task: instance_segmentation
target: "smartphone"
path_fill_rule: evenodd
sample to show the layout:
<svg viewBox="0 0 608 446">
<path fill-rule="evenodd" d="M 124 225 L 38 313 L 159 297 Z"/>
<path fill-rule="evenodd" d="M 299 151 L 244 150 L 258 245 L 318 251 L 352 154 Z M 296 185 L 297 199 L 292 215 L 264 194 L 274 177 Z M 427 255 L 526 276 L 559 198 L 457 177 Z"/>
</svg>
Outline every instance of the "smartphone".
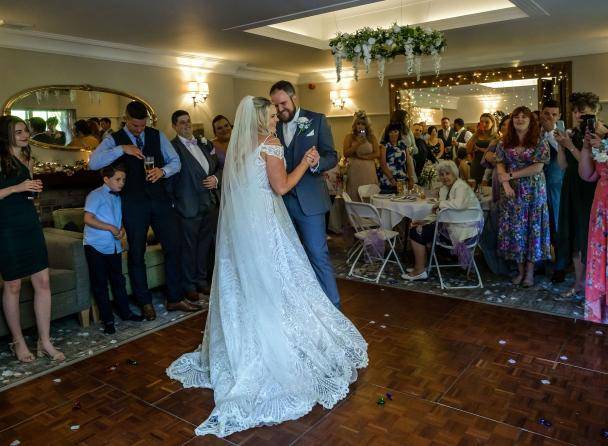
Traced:
<svg viewBox="0 0 608 446">
<path fill-rule="evenodd" d="M 556 129 L 560 131 L 561 132 L 565 132 L 565 125 L 563 120 L 558 120 L 556 123 Z"/>
<path fill-rule="evenodd" d="M 595 119 L 596 119 L 595 115 L 590 114 L 586 114 L 582 116 L 581 117 L 580 129 L 583 134 L 585 134 L 588 129 L 591 133 L 595 133 Z"/>
</svg>

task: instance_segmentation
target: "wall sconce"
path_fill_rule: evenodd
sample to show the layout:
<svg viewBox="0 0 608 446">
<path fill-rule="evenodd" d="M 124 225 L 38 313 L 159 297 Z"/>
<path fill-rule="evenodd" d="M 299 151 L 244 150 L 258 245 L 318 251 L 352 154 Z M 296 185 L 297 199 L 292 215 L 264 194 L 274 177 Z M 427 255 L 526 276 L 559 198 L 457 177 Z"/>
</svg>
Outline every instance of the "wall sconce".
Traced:
<svg viewBox="0 0 608 446">
<path fill-rule="evenodd" d="M 330 91 L 330 100 L 333 106 L 342 110 L 344 109 L 346 102 L 348 99 L 348 91 L 346 90 L 342 90 L 338 91 Z"/>
<path fill-rule="evenodd" d="M 193 102 L 193 106 L 196 107 L 197 103 L 205 103 L 209 95 L 209 88 L 208 83 L 204 82 L 192 81 L 188 83 L 188 91 L 192 98 Z"/>
</svg>

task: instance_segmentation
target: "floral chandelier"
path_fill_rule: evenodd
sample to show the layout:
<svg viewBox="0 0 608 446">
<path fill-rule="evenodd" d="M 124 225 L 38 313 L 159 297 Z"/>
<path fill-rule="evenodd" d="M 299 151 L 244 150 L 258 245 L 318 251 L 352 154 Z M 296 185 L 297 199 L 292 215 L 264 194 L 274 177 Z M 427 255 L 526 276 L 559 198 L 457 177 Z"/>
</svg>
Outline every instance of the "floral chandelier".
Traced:
<svg viewBox="0 0 608 446">
<path fill-rule="evenodd" d="M 346 60 L 352 62 L 355 80 L 358 80 L 358 74 L 361 60 L 368 74 L 372 61 L 376 61 L 380 85 L 383 85 L 385 64 L 400 55 L 404 55 L 406 59 L 406 73 L 410 75 L 415 72 L 418 78 L 420 77 L 422 56 L 433 56 L 436 74 L 439 74 L 441 54 L 446 48 L 446 38 L 442 32 L 418 27 L 401 26 L 394 24 L 391 28 L 385 29 L 379 28 L 374 30 L 368 27 L 357 30 L 354 34 L 340 33 L 329 42 L 335 61 L 337 77 L 337 82 L 341 80 L 342 61 Z"/>
</svg>

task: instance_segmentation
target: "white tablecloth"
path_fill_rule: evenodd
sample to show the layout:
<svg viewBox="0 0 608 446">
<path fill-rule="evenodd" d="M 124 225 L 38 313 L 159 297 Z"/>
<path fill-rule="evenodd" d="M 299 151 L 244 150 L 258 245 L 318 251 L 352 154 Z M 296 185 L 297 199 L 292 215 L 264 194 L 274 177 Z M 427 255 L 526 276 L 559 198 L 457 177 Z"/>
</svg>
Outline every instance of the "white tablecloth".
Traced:
<svg viewBox="0 0 608 446">
<path fill-rule="evenodd" d="M 401 201 L 391 200 L 390 198 L 372 197 L 370 202 L 379 210 L 383 228 L 388 229 L 392 229 L 406 217 L 414 221 L 418 221 L 425 220 L 432 212 L 432 210 L 436 203 L 430 203 L 426 200 L 419 199 L 415 201 Z M 483 195 L 480 202 L 483 211 L 489 210 L 491 203 L 491 195 Z"/>
<path fill-rule="evenodd" d="M 371 203 L 379 210 L 383 228 L 387 229 L 391 229 L 395 226 L 400 223 L 403 218 L 407 217 L 414 221 L 423 220 L 432 213 L 435 203 L 430 203 L 426 200 L 406 201 L 397 201 L 387 198 L 371 197 Z"/>
</svg>

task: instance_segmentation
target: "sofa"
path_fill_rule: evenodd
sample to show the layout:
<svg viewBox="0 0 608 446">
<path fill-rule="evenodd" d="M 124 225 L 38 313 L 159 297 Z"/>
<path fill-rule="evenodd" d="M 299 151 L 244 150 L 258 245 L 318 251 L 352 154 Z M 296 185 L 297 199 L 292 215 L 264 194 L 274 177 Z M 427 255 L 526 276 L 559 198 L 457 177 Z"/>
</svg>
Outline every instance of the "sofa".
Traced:
<svg viewBox="0 0 608 446">
<path fill-rule="evenodd" d="M 88 326 L 89 322 L 89 310 L 91 305 L 89 295 L 89 277 L 82 241 L 49 228 L 44 230 L 49 262 L 51 297 L 52 301 L 51 316 L 52 320 L 75 314 L 79 315 L 81 325 Z M 25 329 L 36 325 L 34 309 L 34 291 L 29 278 L 22 280 L 20 299 L 21 325 Z M 3 316 L 0 320 L 0 336 L 10 334 Z M 0 292 L 3 287 L 3 282 L 0 278 Z"/>
<path fill-rule="evenodd" d="M 82 244 L 84 223 L 84 208 L 66 208 L 53 211 L 53 221 L 54 227 L 46 230 L 52 232 L 76 239 Z M 153 231 L 150 229 L 148 233 L 148 245 L 145 254 L 145 261 L 146 265 L 148 286 L 151 289 L 165 285 L 164 256 L 160 244 L 156 243 Z M 125 239 L 122 244 L 125 248 L 122 254 L 122 268 L 126 281 L 127 293 L 132 295 L 132 290 L 128 272 L 127 255 L 128 246 Z"/>
</svg>

